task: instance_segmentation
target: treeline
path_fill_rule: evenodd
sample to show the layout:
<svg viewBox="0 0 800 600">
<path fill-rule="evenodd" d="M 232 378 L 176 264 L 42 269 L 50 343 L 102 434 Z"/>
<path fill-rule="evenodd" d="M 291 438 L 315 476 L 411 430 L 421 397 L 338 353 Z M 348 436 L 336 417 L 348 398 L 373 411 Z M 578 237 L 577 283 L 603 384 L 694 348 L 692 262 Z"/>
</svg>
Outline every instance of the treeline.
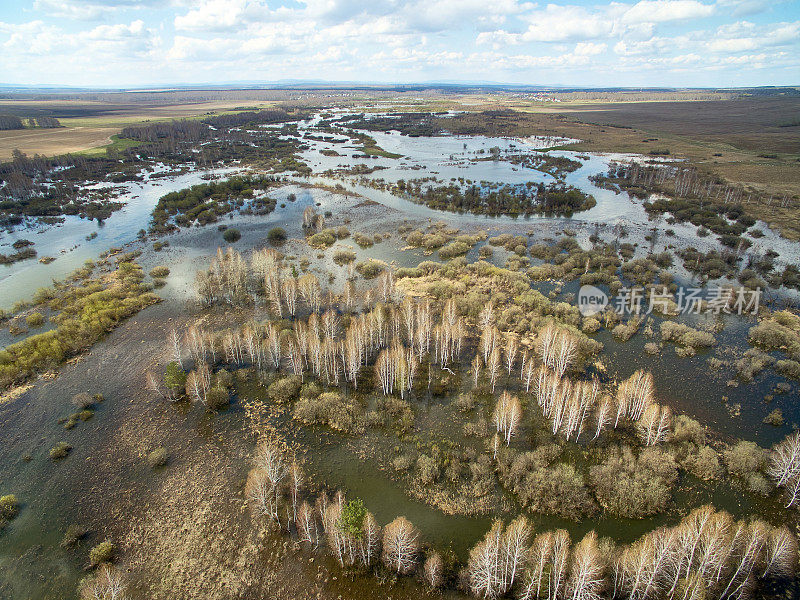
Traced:
<svg viewBox="0 0 800 600">
<path fill-rule="evenodd" d="M 0 130 L 17 130 L 25 128 L 24 124 L 21 118 L 17 116 L 9 115 L 0 115 Z"/>
<path fill-rule="evenodd" d="M 307 115 L 301 111 L 288 112 L 281 110 L 262 110 L 260 111 L 244 111 L 235 113 L 223 114 L 211 117 L 204 118 L 202 122 L 217 128 L 221 127 L 225 128 L 240 127 L 246 125 L 261 125 L 294 122 L 304 119 Z"/>
<path fill-rule="evenodd" d="M 11 115 L 0 115 L 0 130 L 17 130 L 26 128 L 26 124 L 22 117 Z M 27 127 L 52 128 L 62 127 L 57 118 L 49 116 L 40 116 L 38 117 L 31 117 L 27 118 Z"/>
<path fill-rule="evenodd" d="M 200 184 L 162 196 L 153 210 L 150 231 L 157 233 L 165 233 L 178 227 L 189 227 L 195 224 L 204 225 L 216 222 L 219 217 L 241 208 L 248 202 L 248 209 L 257 214 L 267 214 L 275 209 L 276 201 L 265 196 L 266 191 L 281 184 L 281 178 L 270 176 L 254 176 L 248 175 L 232 177 L 226 180 Z"/>
<path fill-rule="evenodd" d="M 570 216 L 574 213 L 590 209 L 596 205 L 596 200 L 591 196 L 572 186 L 568 186 L 561 182 L 553 182 L 549 184 L 531 182 L 522 186 L 507 185 L 497 190 L 492 189 L 487 191 L 476 185 L 469 186 L 464 190 L 457 185 L 423 187 L 422 183 L 399 180 L 392 191 L 402 194 L 417 203 L 423 204 L 433 209 L 477 214 L 514 216 L 539 214 L 561 216 Z"/>
</svg>

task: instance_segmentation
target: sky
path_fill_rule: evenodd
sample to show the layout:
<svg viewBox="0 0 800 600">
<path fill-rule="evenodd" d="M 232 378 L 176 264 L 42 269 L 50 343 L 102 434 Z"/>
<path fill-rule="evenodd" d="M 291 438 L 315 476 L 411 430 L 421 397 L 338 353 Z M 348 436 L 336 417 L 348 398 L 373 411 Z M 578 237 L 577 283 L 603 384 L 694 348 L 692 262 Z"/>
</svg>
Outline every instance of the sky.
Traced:
<svg viewBox="0 0 800 600">
<path fill-rule="evenodd" d="M 436 81 L 454 81 L 592 87 L 731 87 L 800 84 L 800 0 L 677 0 L 529 2 L 499 0 L 0 0 L 0 83 L 23 85 L 58 85 L 88 87 L 131 87 L 308 80 L 410 83 Z"/>
</svg>

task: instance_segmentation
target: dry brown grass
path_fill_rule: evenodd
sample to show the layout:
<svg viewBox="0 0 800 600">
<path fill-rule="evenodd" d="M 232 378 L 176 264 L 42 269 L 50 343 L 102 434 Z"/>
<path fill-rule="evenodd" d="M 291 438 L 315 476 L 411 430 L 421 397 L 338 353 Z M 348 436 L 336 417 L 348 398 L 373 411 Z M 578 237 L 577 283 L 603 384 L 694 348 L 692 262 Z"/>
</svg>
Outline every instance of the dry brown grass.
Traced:
<svg viewBox="0 0 800 600">
<path fill-rule="evenodd" d="M 275 103 L 243 104 L 234 100 L 228 101 L 173 103 L 159 105 L 141 103 L 131 104 L 76 100 L 1 100 L 0 105 L 0 114 L 14 114 L 23 117 L 37 115 L 52 115 L 59 119 L 64 127 L 56 129 L 31 129 L 7 131 L 0 131 L 0 160 L 9 160 L 14 149 L 30 154 L 55 155 L 78 152 L 111 144 L 111 136 L 117 134 L 125 127 L 145 122 L 197 117 L 245 108 L 265 107 Z"/>
<path fill-rule="evenodd" d="M 118 132 L 120 128 L 110 127 L 66 127 L 57 129 L 32 129 L 9 131 L 0 131 L 0 160 L 7 160 L 11 158 L 13 150 L 17 149 L 29 155 L 37 154 L 52 155 L 71 153 L 111 143 L 110 136 Z"/>
</svg>

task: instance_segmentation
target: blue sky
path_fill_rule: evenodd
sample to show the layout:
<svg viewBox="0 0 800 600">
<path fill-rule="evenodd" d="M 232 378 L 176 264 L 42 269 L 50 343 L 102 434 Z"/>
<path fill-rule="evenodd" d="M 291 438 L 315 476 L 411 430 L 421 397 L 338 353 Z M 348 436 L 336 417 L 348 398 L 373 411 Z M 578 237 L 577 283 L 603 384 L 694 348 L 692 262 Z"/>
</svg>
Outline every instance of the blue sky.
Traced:
<svg viewBox="0 0 800 600">
<path fill-rule="evenodd" d="M 800 0 L 694 0 L 580 1 L 543 3 L 503 0 L 313 0 L 280 2 L 263 0 L 0 0 L 0 83 L 112 87 L 296 79 L 321 79 L 331 81 L 417 82 L 436 80 L 491 81 L 505 83 L 586 86 L 678 86 L 711 87 L 800 84 Z"/>
</svg>

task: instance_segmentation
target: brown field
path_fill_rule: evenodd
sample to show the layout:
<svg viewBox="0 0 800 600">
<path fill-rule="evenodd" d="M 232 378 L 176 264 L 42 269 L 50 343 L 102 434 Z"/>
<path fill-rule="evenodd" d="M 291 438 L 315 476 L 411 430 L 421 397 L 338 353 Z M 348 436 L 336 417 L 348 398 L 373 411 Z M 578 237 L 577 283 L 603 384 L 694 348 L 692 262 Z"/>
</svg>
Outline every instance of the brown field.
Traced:
<svg viewBox="0 0 800 600">
<path fill-rule="evenodd" d="M 29 155 L 37 154 L 54 155 L 76 152 L 105 145 L 110 143 L 110 136 L 119 132 L 119 127 L 67 127 L 58 129 L 39 129 L 8 131 L 0 131 L 0 160 L 9 160 L 15 148 Z"/>
<path fill-rule="evenodd" d="M 42 115 L 55 116 L 64 127 L 56 129 L 33 129 L 0 131 L 0 160 L 8 160 L 16 148 L 28 154 L 54 155 L 78 152 L 111 144 L 111 136 L 120 132 L 124 127 L 150 121 L 161 121 L 180 118 L 194 118 L 205 115 L 246 108 L 262 108 L 274 103 L 262 101 L 245 105 L 236 100 L 223 101 L 169 102 L 170 97 L 164 98 L 164 104 L 149 102 L 142 96 L 142 101 L 137 103 L 104 102 L 91 100 L 0 100 L 0 114 L 12 114 L 24 117 Z"/>
</svg>

